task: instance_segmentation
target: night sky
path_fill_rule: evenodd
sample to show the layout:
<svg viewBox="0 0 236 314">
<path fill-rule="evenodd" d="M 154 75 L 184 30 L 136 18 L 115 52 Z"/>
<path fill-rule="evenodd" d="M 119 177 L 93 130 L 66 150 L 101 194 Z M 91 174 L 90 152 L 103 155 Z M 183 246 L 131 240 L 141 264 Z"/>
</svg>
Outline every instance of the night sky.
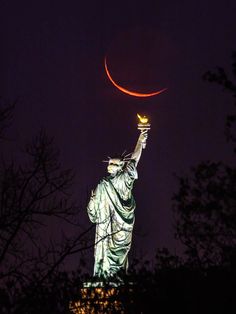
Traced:
<svg viewBox="0 0 236 314">
<path fill-rule="evenodd" d="M 134 195 L 137 203 L 135 229 L 132 253 L 149 258 L 153 256 L 157 247 L 165 246 L 177 254 L 181 247 L 174 240 L 173 219 L 171 211 L 171 198 L 178 186 L 173 174 L 182 175 L 188 173 L 190 167 L 204 160 L 223 160 L 231 163 L 232 149 L 226 142 L 223 133 L 225 116 L 231 111 L 233 100 L 220 87 L 202 80 L 202 75 L 209 70 L 213 70 L 220 65 L 230 72 L 232 52 L 235 48 L 236 34 L 236 0 L 222 1 L 157 1 L 74 1 L 15 1 L 0 1 L 1 47 L 0 95 L 11 101 L 17 100 L 12 125 L 8 131 L 9 142 L 5 143 L 9 158 L 21 160 L 20 148 L 43 128 L 53 137 L 61 152 L 61 160 L 64 167 L 76 169 L 76 180 L 73 191 L 82 211 L 81 216 L 84 224 L 90 225 L 86 210 L 88 195 L 106 173 L 106 165 L 102 161 L 109 156 L 120 154 L 125 150 L 129 153 L 134 149 L 138 135 L 136 113 L 143 113 L 150 117 L 151 127 L 147 143 L 138 167 L 139 178 L 134 187 Z M 163 88 L 169 89 L 157 96 L 144 99 L 126 95 L 114 87 L 108 79 L 104 70 L 104 59 L 105 55 L 112 76 L 119 84 L 132 90 L 147 92 Z"/>
</svg>

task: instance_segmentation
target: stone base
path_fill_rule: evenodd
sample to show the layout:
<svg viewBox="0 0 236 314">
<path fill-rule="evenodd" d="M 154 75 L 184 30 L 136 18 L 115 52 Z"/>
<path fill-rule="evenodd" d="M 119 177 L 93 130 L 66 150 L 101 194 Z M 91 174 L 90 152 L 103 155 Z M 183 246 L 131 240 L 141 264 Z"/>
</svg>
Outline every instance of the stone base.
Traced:
<svg viewBox="0 0 236 314">
<path fill-rule="evenodd" d="M 124 285 L 124 282 L 122 280 L 118 279 L 114 279 L 112 280 L 106 279 L 106 281 L 98 280 L 91 280 L 83 283 L 83 287 L 85 288 L 100 287 L 120 287 Z"/>
<path fill-rule="evenodd" d="M 131 286 L 124 286 L 116 287 L 110 286 L 106 283 L 101 282 L 99 287 L 99 282 L 92 284 L 97 284 L 97 287 L 93 286 L 88 287 L 84 287 L 80 289 L 80 294 L 78 300 L 70 302 L 69 307 L 70 312 L 74 314 L 90 314 L 97 313 L 95 314 L 114 313 L 118 311 L 120 313 L 126 313 L 125 308 L 127 303 L 132 303 L 132 299 L 133 289 Z M 89 283 L 85 283 L 86 286 Z"/>
</svg>

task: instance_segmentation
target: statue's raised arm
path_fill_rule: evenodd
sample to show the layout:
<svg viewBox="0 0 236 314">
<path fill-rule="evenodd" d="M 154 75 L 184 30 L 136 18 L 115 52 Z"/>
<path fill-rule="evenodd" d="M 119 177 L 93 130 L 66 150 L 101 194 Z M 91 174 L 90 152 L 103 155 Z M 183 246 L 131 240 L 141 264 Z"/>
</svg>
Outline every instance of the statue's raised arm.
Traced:
<svg viewBox="0 0 236 314">
<path fill-rule="evenodd" d="M 131 156 L 131 159 L 135 160 L 136 165 L 136 167 L 140 159 L 142 152 L 143 148 L 145 147 L 148 134 L 148 130 L 146 129 L 143 130 L 142 129 L 138 139 L 134 150 Z"/>
</svg>

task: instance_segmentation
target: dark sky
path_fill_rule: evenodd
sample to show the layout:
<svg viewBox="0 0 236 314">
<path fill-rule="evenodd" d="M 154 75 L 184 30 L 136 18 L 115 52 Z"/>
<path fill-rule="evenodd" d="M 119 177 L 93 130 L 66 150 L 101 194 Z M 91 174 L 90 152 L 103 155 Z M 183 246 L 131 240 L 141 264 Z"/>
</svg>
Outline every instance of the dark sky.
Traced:
<svg viewBox="0 0 236 314">
<path fill-rule="evenodd" d="M 105 164 L 101 162 L 106 156 L 133 150 L 138 136 L 136 116 L 137 112 L 144 113 L 150 117 L 152 125 L 149 135 L 147 146 L 139 165 L 139 178 L 135 185 L 134 192 L 137 204 L 135 232 L 132 252 L 150 257 L 154 255 L 156 248 L 165 246 L 178 253 L 179 247 L 174 240 L 174 232 L 172 228 L 171 197 L 178 187 L 172 173 L 183 174 L 188 172 L 190 167 L 202 160 L 218 160 L 231 161 L 231 148 L 226 143 L 223 135 L 224 117 L 231 109 L 232 99 L 218 87 L 203 81 L 200 77 L 208 70 L 212 70 L 218 65 L 230 70 L 232 52 L 235 48 L 236 32 L 236 0 L 222 1 L 193 1 L 189 0 L 179 1 L 98 1 L 50 1 L 14 0 L 12 1 L 0 1 L 1 49 L 0 94 L 7 99 L 13 100 L 18 99 L 12 126 L 9 131 L 12 140 L 11 152 L 15 158 L 20 158 L 17 150 L 43 127 L 54 137 L 61 152 L 61 159 L 64 166 L 75 169 L 77 174 L 74 192 L 84 214 L 85 224 L 90 224 L 86 214 L 86 202 L 88 193 L 106 173 Z M 111 72 L 115 80 L 124 86 L 134 90 L 151 91 L 167 86 L 168 90 L 160 95 L 146 99 L 131 97 L 120 92 L 110 83 L 105 73 L 103 63 L 105 55 Z"/>
</svg>

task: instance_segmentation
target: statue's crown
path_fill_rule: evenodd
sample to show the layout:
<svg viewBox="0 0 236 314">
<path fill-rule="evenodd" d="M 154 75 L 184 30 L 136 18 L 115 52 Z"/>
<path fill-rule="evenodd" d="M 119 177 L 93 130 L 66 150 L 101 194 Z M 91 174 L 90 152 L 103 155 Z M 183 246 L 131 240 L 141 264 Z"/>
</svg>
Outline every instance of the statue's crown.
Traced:
<svg viewBox="0 0 236 314">
<path fill-rule="evenodd" d="M 107 157 L 108 159 L 107 160 L 103 160 L 103 162 L 107 162 L 108 163 L 112 160 L 116 160 L 117 162 L 119 161 L 121 166 L 122 166 L 127 162 L 132 159 L 128 157 L 131 156 L 132 153 L 126 154 L 125 155 L 126 151 L 124 152 L 120 155 L 116 155 L 112 157 L 108 156 Z"/>
</svg>

